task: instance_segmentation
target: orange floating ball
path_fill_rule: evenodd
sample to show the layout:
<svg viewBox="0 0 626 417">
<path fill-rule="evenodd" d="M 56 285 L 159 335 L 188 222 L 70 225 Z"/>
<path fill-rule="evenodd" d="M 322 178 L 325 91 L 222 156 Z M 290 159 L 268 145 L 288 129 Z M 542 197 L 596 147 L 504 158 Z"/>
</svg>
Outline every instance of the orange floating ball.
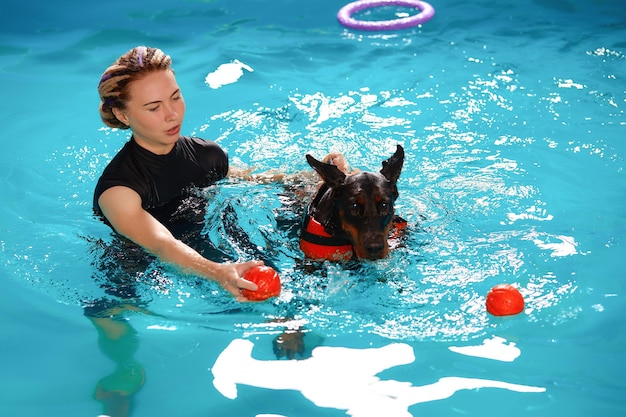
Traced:
<svg viewBox="0 0 626 417">
<path fill-rule="evenodd" d="M 278 273 L 273 268 L 266 266 L 259 266 L 249 269 L 244 276 L 245 279 L 255 283 L 258 287 L 257 291 L 242 289 L 242 293 L 248 300 L 255 301 L 261 301 L 279 295 L 281 290 L 281 283 Z"/>
<path fill-rule="evenodd" d="M 523 297 L 517 288 L 509 284 L 500 284 L 493 287 L 486 296 L 486 307 L 488 312 L 496 316 L 501 316 L 514 315 L 520 313 L 524 310 L 524 301 Z"/>
</svg>

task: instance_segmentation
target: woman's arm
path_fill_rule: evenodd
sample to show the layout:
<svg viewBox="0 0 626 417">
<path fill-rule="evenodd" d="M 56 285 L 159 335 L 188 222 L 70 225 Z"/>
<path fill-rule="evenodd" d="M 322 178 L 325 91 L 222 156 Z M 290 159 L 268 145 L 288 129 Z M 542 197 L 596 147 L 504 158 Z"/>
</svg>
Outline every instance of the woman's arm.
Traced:
<svg viewBox="0 0 626 417">
<path fill-rule="evenodd" d="M 292 185 L 302 183 L 307 183 L 319 180 L 318 174 L 313 170 L 290 174 L 285 173 L 278 170 L 272 170 L 256 173 L 254 168 L 245 169 L 231 166 L 228 172 L 228 177 L 260 183 L 280 183 Z M 322 161 L 336 166 L 347 175 L 359 171 L 353 171 L 344 155 L 340 153 L 335 152 L 327 154 Z"/>
<path fill-rule="evenodd" d="M 293 174 L 289 174 L 276 170 L 272 170 L 261 172 L 255 172 L 255 168 L 250 168 L 246 169 L 232 166 L 229 168 L 227 176 L 231 178 L 263 184 L 276 183 L 280 183 L 288 185 L 293 185 L 314 179 L 315 171 Z"/>
<path fill-rule="evenodd" d="M 239 301 L 244 301 L 245 297 L 241 296 L 240 289 L 244 288 L 254 291 L 258 288 L 255 284 L 241 277 L 246 271 L 255 266 L 262 265 L 263 261 L 250 261 L 242 263 L 219 263 L 208 260 L 191 248 L 173 236 L 167 228 L 141 207 L 141 197 L 133 190 L 124 186 L 118 186 L 107 189 L 99 198 L 98 203 L 103 213 L 116 231 L 139 245 L 165 262 L 175 265 L 184 272 L 193 274 L 217 281 L 222 287 L 228 291 Z"/>
</svg>

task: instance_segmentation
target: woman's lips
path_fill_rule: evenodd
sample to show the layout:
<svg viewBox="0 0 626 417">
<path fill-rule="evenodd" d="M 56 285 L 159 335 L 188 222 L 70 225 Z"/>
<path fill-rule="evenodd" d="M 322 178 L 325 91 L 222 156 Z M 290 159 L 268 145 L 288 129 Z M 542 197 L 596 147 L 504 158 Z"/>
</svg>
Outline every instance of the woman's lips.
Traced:
<svg viewBox="0 0 626 417">
<path fill-rule="evenodd" d="M 180 131 L 181 126 L 179 125 L 176 126 L 166 131 L 166 134 L 171 135 L 177 135 Z"/>
</svg>

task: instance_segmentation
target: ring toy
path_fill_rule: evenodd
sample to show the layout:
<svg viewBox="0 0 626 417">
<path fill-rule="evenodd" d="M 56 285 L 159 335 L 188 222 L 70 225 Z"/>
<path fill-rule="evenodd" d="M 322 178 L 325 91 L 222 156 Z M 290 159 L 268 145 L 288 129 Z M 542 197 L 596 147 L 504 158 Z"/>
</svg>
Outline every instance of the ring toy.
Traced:
<svg viewBox="0 0 626 417">
<path fill-rule="evenodd" d="M 360 0 L 348 4 L 341 8 L 337 14 L 337 18 L 342 25 L 352 29 L 367 30 L 394 30 L 407 28 L 419 25 L 431 19 L 434 15 L 434 9 L 430 4 L 423 1 L 413 0 Z M 379 7 L 383 6 L 400 6 L 420 9 L 421 12 L 415 15 L 391 20 L 377 21 L 367 21 L 354 19 L 352 15 L 362 10 Z"/>
</svg>

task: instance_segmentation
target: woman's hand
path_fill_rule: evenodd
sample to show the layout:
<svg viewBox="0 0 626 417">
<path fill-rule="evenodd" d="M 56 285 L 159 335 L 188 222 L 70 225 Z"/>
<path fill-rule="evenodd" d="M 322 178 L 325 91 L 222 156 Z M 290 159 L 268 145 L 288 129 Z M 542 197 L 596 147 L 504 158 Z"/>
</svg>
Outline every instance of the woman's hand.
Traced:
<svg viewBox="0 0 626 417">
<path fill-rule="evenodd" d="M 222 287 L 233 295 L 237 301 L 248 301 L 241 293 L 241 289 L 247 289 L 255 292 L 258 288 L 256 284 L 243 278 L 243 277 L 248 270 L 254 267 L 263 265 L 263 261 L 248 261 L 241 263 L 229 263 L 219 264 L 219 276 L 215 279 Z"/>
<path fill-rule="evenodd" d="M 323 158 L 322 162 L 329 164 L 334 165 L 342 172 L 347 175 L 351 173 L 351 168 L 347 160 L 343 154 L 334 152 L 330 153 Z"/>
</svg>

